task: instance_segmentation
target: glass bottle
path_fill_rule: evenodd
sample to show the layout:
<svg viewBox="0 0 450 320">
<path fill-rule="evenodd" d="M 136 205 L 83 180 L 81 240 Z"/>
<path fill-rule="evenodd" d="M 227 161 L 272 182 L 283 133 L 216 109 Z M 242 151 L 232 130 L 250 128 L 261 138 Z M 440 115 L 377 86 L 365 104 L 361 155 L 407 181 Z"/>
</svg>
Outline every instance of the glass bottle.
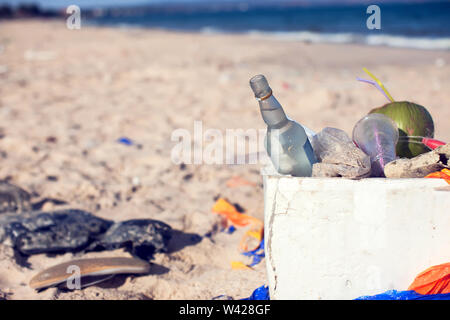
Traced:
<svg viewBox="0 0 450 320">
<path fill-rule="evenodd" d="M 288 174 L 295 176 L 308 177 L 312 175 L 312 165 L 317 162 L 313 149 L 308 139 L 304 128 L 297 122 L 288 118 L 284 112 L 283 108 L 274 96 L 266 78 L 262 75 L 257 75 L 250 79 L 250 85 L 259 103 L 261 114 L 263 119 L 267 125 L 267 132 L 265 140 L 265 146 L 267 151 L 276 170 L 282 174 Z"/>
</svg>

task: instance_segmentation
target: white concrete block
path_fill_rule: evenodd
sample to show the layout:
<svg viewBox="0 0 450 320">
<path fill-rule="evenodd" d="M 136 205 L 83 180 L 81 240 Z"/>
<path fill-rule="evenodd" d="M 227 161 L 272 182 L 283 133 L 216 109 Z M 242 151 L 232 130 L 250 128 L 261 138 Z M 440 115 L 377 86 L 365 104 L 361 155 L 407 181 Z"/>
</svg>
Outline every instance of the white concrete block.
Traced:
<svg viewBox="0 0 450 320">
<path fill-rule="evenodd" d="M 271 167 L 263 169 L 265 208 L 265 239 L 266 261 L 271 299 L 354 299 L 361 296 L 378 294 L 392 289 L 405 291 L 419 273 L 431 266 L 450 262 L 450 191 L 438 190 L 448 185 L 443 179 L 393 179 L 373 178 L 358 180 L 338 178 L 299 178 L 277 175 Z"/>
</svg>

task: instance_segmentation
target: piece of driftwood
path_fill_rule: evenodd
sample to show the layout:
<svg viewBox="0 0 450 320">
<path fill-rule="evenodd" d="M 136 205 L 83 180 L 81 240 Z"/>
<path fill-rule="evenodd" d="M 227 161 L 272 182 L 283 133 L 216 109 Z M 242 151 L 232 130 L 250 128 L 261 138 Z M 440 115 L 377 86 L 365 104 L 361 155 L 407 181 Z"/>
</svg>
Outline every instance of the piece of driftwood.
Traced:
<svg viewBox="0 0 450 320">
<path fill-rule="evenodd" d="M 439 171 L 445 168 L 449 168 L 450 150 L 450 144 L 446 144 L 431 151 L 410 159 L 404 158 L 395 160 L 387 164 L 384 169 L 385 176 L 388 178 L 421 178 L 433 172 Z"/>
</svg>

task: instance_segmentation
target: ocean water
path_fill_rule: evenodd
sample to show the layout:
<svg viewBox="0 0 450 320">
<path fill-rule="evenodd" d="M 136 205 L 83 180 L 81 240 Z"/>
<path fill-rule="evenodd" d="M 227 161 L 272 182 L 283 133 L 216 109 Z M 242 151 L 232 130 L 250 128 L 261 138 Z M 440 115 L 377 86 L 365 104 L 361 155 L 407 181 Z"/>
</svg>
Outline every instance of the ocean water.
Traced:
<svg viewBox="0 0 450 320">
<path fill-rule="evenodd" d="M 136 10 L 111 10 L 98 11 L 95 16 L 88 19 L 88 23 L 102 25 L 154 28 L 183 31 L 211 33 L 247 33 L 257 37 L 266 37 L 287 41 L 326 42 L 331 43 L 357 43 L 369 45 L 379 45 L 397 47 L 450 50 L 450 0 L 445 2 L 405 4 L 380 4 L 381 29 L 368 30 L 366 22 L 370 15 L 366 13 L 367 5 L 314 6 L 300 7 L 276 6 L 254 7 L 245 3 L 224 8 L 203 6 L 199 7 L 192 6 L 178 7 L 147 7 Z"/>
</svg>

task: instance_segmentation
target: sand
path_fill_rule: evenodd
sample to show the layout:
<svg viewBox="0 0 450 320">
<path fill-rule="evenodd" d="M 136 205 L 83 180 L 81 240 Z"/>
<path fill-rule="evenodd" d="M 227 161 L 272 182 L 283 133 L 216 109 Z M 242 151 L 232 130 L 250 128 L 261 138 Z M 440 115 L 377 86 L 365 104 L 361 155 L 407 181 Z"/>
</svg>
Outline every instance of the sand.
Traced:
<svg viewBox="0 0 450 320">
<path fill-rule="evenodd" d="M 251 270 L 231 270 L 230 261 L 250 262 L 237 249 L 246 228 L 240 228 L 232 234 L 221 232 L 221 219 L 211 212 L 215 197 L 220 195 L 243 207 L 249 215 L 263 219 L 263 193 L 260 164 L 242 165 L 174 164 L 170 153 L 177 142 L 171 140 L 172 131 L 181 127 L 193 133 L 194 121 L 202 121 L 203 129 L 265 129 L 257 105 L 248 85 L 249 77 L 259 73 L 265 74 L 288 115 L 316 132 L 327 126 L 340 128 L 350 134 L 354 124 L 371 109 L 386 103 L 386 98 L 374 88 L 355 80 L 356 76 L 365 77 L 362 67 L 366 67 L 380 78 L 396 100 L 410 100 L 426 106 L 434 118 L 437 138 L 450 142 L 450 52 L 347 45 L 312 44 L 259 38 L 255 36 L 182 33 L 155 30 L 83 27 L 79 30 L 69 30 L 60 21 L 12 21 L 0 23 L 0 177 L 20 186 L 33 194 L 33 203 L 42 202 L 44 211 L 67 207 L 84 209 L 103 217 L 116 220 L 139 218 L 160 219 L 178 231 L 170 245 L 169 253 L 156 254 L 151 274 L 144 276 L 120 276 L 103 284 L 72 292 L 62 292 L 52 289 L 37 293 L 27 285 L 32 276 L 46 267 L 75 258 L 106 256 L 129 256 L 123 251 L 50 256 L 38 255 L 30 257 L 31 268 L 20 267 L 13 261 L 11 248 L 0 244 L 0 297 L 11 299 L 210 299 L 219 295 L 227 295 L 237 299 L 248 297 L 257 287 L 267 283 L 264 260 Z M 230 188 L 225 184 L 232 176 L 239 176 L 255 184 Z M 129 146 L 116 142 L 121 136 L 131 139 L 135 145 Z M 51 199 L 64 200 L 66 204 L 61 205 Z"/>
</svg>

